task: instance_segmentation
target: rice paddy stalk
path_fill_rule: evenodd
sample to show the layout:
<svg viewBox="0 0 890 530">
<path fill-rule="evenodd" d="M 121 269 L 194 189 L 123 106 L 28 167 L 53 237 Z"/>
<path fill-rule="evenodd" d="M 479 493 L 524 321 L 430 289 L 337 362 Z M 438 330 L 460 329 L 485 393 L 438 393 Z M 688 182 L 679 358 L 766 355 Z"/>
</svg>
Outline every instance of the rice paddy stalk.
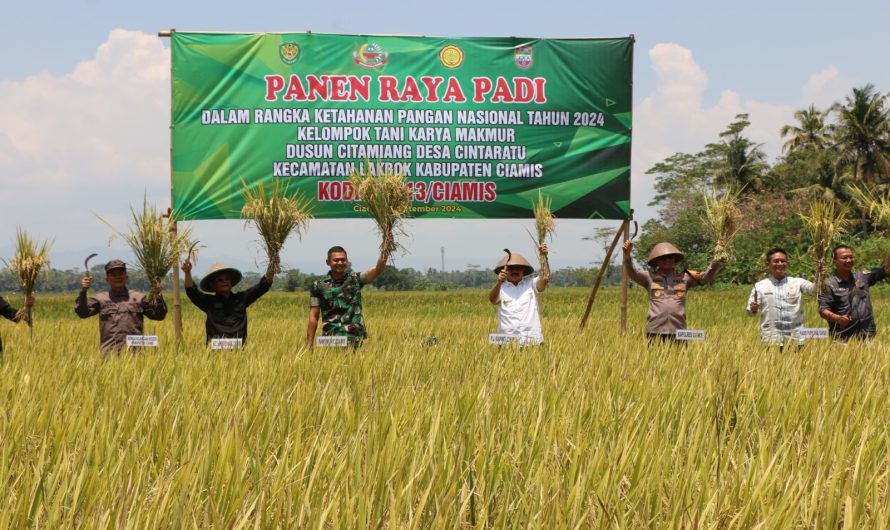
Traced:
<svg viewBox="0 0 890 530">
<path fill-rule="evenodd" d="M 307 228 L 312 217 L 309 200 L 298 193 L 291 193 L 287 184 L 277 179 L 272 187 L 267 189 L 261 182 L 252 189 L 248 187 L 246 182 L 242 179 L 244 187 L 242 193 L 245 203 L 241 211 L 241 215 L 247 225 L 254 225 L 262 240 L 268 263 L 273 275 L 280 272 L 280 265 L 274 258 L 280 255 L 281 250 L 288 237 L 294 232 L 300 238 Z"/>
<path fill-rule="evenodd" d="M 179 258 L 191 245 L 191 229 L 175 229 L 175 214 L 165 215 L 144 198 L 142 210 L 138 211 L 130 206 L 132 222 L 128 232 L 119 231 L 111 223 L 99 218 L 127 243 L 140 267 L 153 289 L 148 295 L 149 301 L 153 303 L 157 296 L 153 290 L 161 287 L 165 278 Z"/>
<path fill-rule="evenodd" d="M 732 242 L 739 229 L 738 222 L 740 215 L 738 204 L 740 192 L 731 190 L 720 195 L 707 193 L 704 197 L 704 214 L 702 218 L 704 233 L 716 242 L 714 256 L 715 261 L 724 262 L 728 261 L 733 257 Z"/>
<path fill-rule="evenodd" d="M 381 255 L 389 259 L 396 250 L 403 249 L 402 245 L 397 242 L 396 235 L 406 235 L 404 227 L 404 217 L 411 205 L 412 199 L 411 191 L 407 186 L 405 175 L 390 170 L 378 171 L 376 175 L 371 174 L 370 168 L 371 164 L 367 162 L 367 172 L 355 171 L 351 176 L 351 181 L 356 193 L 364 203 L 375 222 L 382 239 L 380 246 Z"/>
<path fill-rule="evenodd" d="M 849 221 L 847 217 L 849 210 L 848 206 L 838 204 L 832 201 L 818 200 L 811 203 L 809 216 L 801 212 L 797 213 L 810 231 L 813 243 L 810 251 L 817 265 L 816 283 L 821 292 L 827 292 L 827 258 L 835 242 L 846 232 Z"/>
<path fill-rule="evenodd" d="M 34 240 L 23 229 L 17 228 L 15 255 L 11 260 L 5 263 L 21 283 L 23 293 L 26 299 L 32 295 L 34 287 L 41 274 L 48 270 L 50 262 L 49 257 L 50 242 L 45 241 L 39 244 Z M 32 329 L 32 307 L 26 303 L 24 307 L 24 314 L 23 319 Z"/>
<path fill-rule="evenodd" d="M 848 186 L 847 191 L 853 199 L 860 207 L 871 222 L 875 231 L 883 237 L 887 238 L 890 234 L 890 198 L 885 194 L 879 194 L 864 187 L 854 186 Z M 884 249 L 884 254 L 890 253 L 890 247 Z"/>
<path fill-rule="evenodd" d="M 542 273 L 549 276 L 550 272 L 549 260 L 547 254 L 540 252 L 540 247 L 545 244 L 548 236 L 552 238 L 552 235 L 555 231 L 555 223 L 551 208 L 552 200 L 549 196 L 545 198 L 539 189 L 537 202 L 532 201 L 532 209 L 535 219 L 535 234 L 529 233 L 535 243 L 538 249 L 538 255 Z"/>
</svg>

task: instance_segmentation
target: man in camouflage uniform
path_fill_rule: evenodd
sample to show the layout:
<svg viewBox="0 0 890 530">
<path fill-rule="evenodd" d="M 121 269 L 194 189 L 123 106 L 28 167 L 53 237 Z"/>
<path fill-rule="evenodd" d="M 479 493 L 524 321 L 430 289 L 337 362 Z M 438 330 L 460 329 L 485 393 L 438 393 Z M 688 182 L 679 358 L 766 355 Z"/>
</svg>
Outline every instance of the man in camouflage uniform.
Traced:
<svg viewBox="0 0 890 530">
<path fill-rule="evenodd" d="M 367 335 L 362 313 L 361 288 L 375 280 L 384 270 L 388 258 L 384 254 L 380 255 L 376 264 L 364 272 L 356 273 L 350 270 L 346 250 L 339 246 L 335 246 L 328 250 L 326 264 L 331 268 L 324 277 L 314 282 L 310 289 L 310 308 L 307 332 L 307 346 L 313 348 L 320 316 L 323 322 L 322 335 L 327 336 L 346 336 L 352 346 L 358 346 Z"/>
<path fill-rule="evenodd" d="M 152 289 L 155 296 L 153 300 L 142 293 L 127 288 L 128 277 L 126 265 L 122 260 L 110 260 L 105 266 L 106 278 L 110 291 L 98 293 L 94 296 L 87 298 L 86 294 L 92 283 L 92 277 L 88 275 L 82 279 L 80 292 L 75 301 L 75 314 L 84 319 L 99 314 L 100 348 L 103 354 L 123 349 L 126 345 L 126 335 L 143 335 L 143 317 L 159 321 L 164 319 L 167 313 L 167 307 L 160 294 L 161 290 L 159 286 Z"/>
<path fill-rule="evenodd" d="M 677 330 L 686 329 L 686 296 L 688 289 L 709 283 L 714 277 L 722 262 L 714 260 L 703 273 L 687 270 L 680 272 L 676 270 L 676 265 L 684 259 L 684 255 L 670 243 L 664 242 L 655 245 L 650 253 L 648 264 L 655 268 L 654 272 L 638 271 L 634 267 L 631 255 L 633 247 L 632 241 L 628 241 L 623 244 L 624 258 L 624 265 L 630 279 L 647 289 L 649 296 L 649 310 L 647 318 L 646 333 L 651 343 L 655 340 L 674 340 Z"/>
</svg>

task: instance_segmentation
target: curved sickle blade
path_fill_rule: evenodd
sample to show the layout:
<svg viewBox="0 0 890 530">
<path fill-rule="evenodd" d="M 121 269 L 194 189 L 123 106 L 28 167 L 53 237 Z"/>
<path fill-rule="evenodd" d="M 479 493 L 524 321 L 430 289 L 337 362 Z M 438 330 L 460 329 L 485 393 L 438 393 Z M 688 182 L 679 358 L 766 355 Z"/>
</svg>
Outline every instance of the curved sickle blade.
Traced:
<svg viewBox="0 0 890 530">
<path fill-rule="evenodd" d="M 86 271 L 86 275 L 89 277 L 90 276 L 90 272 L 89 265 L 88 266 L 89 261 L 99 255 L 96 253 L 91 253 L 84 261 L 84 266 Z"/>
<path fill-rule="evenodd" d="M 639 229 L 638 222 L 635 220 L 633 221 L 634 225 L 634 230 L 633 234 L 630 239 L 631 240 L 633 240 L 638 234 Z"/>
<path fill-rule="evenodd" d="M 187 252 L 187 260 L 189 261 L 193 261 L 192 259 L 194 250 L 200 242 L 196 240 L 192 243 Z"/>
<path fill-rule="evenodd" d="M 507 262 L 510 263 L 508 262 L 512 260 L 512 254 L 510 250 L 505 248 L 504 250 L 505 254 L 506 252 L 508 257 Z"/>
</svg>

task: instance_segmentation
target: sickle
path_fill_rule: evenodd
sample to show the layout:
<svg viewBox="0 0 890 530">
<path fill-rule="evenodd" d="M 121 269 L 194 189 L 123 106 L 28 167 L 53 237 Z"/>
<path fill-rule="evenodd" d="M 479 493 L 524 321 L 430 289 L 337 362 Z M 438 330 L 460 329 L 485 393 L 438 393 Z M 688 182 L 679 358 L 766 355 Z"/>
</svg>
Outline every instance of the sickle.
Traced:
<svg viewBox="0 0 890 530">
<path fill-rule="evenodd" d="M 508 257 L 507 262 L 508 264 L 512 259 L 512 254 L 510 250 L 505 248 L 504 251 L 505 252 L 506 252 Z"/>
<path fill-rule="evenodd" d="M 634 221 L 634 230 L 633 234 L 630 239 L 631 240 L 632 240 L 637 236 L 639 228 L 638 223 L 635 219 Z"/>
<path fill-rule="evenodd" d="M 96 253 L 91 254 L 85 258 L 84 265 L 86 272 L 87 277 L 90 277 L 90 272 L 88 264 L 90 260 L 99 255 Z"/>
<path fill-rule="evenodd" d="M 187 257 L 188 261 L 192 261 L 192 255 L 195 248 L 199 243 L 199 241 L 194 241 L 189 248 L 187 253 Z"/>
</svg>

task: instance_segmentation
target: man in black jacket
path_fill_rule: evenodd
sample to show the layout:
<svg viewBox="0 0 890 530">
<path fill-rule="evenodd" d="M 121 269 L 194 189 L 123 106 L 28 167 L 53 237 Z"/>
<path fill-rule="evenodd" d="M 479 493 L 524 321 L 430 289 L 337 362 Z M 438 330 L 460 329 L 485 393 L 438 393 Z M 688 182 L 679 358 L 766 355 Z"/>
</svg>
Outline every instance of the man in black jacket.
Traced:
<svg viewBox="0 0 890 530">
<path fill-rule="evenodd" d="M 265 274 L 256 285 L 235 294 L 231 290 L 242 278 L 242 274 L 237 269 L 220 264 L 214 264 L 200 282 L 201 291 L 195 284 L 191 274 L 192 265 L 188 259 L 181 264 L 185 277 L 186 294 L 193 304 L 206 313 L 205 329 L 207 342 L 214 338 L 240 338 L 245 344 L 247 337 L 247 308 L 269 290 L 274 279 L 273 264 L 279 263 L 279 258 L 274 256 Z"/>
</svg>

